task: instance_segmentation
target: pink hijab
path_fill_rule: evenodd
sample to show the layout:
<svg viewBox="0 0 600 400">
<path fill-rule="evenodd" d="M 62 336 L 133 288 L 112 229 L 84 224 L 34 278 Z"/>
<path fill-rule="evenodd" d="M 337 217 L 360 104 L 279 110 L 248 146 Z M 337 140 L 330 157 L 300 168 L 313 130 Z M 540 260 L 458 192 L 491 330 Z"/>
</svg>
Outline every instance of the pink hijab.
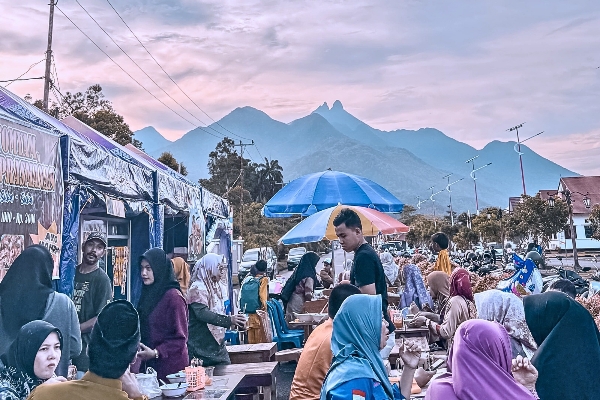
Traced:
<svg viewBox="0 0 600 400">
<path fill-rule="evenodd" d="M 452 373 L 443 374 L 440 378 L 433 380 L 426 394 L 425 400 L 443 399 L 448 400 L 534 400 L 535 398 L 527 389 L 515 381 L 511 372 L 512 351 L 509 337 L 503 326 L 495 322 L 480 320 L 470 320 L 462 323 L 455 335 L 453 345 L 448 360 Z"/>
</svg>

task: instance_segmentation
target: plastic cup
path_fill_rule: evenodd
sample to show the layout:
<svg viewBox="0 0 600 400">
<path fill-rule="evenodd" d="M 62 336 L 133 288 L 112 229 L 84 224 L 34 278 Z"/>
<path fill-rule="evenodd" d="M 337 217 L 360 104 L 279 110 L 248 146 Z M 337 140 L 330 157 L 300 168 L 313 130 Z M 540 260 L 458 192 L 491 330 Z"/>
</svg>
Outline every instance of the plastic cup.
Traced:
<svg viewBox="0 0 600 400">
<path fill-rule="evenodd" d="M 212 385 L 213 381 L 214 367 L 205 367 L 205 385 L 208 386 Z"/>
</svg>

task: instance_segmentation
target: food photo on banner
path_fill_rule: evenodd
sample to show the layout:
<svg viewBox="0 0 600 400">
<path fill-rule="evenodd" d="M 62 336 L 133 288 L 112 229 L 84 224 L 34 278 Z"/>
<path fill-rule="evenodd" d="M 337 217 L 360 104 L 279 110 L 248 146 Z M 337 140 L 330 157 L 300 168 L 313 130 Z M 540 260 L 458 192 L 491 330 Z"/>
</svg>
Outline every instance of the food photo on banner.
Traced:
<svg viewBox="0 0 600 400">
<path fill-rule="evenodd" d="M 28 246 L 38 244 L 46 246 L 52 255 L 54 262 L 53 278 L 58 278 L 59 272 L 58 268 L 60 256 L 63 204 L 63 188 L 60 159 L 60 148 L 58 136 L 25 126 L 0 117 L 0 281 L 2 280 L 13 261 Z"/>
</svg>

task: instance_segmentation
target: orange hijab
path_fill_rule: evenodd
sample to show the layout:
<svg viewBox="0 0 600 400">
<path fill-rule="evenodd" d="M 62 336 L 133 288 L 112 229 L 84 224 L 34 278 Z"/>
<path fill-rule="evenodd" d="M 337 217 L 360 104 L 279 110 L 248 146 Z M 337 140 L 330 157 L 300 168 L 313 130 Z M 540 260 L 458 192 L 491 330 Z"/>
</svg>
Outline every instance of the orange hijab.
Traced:
<svg viewBox="0 0 600 400">
<path fill-rule="evenodd" d="M 435 270 L 437 271 L 441 271 L 449 275 L 453 274 L 452 273 L 452 269 L 447 249 L 443 249 L 439 251 L 437 259 L 435 265 Z"/>
<path fill-rule="evenodd" d="M 190 268 L 183 258 L 179 257 L 172 258 L 172 261 L 175 275 L 180 285 L 181 291 L 185 295 L 189 286 L 190 282 Z"/>
</svg>

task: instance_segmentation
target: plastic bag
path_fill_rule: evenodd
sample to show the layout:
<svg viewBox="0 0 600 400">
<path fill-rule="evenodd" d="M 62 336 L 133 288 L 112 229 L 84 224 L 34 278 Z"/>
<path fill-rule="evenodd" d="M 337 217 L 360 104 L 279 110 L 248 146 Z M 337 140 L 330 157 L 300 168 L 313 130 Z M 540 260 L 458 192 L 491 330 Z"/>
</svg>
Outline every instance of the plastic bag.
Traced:
<svg viewBox="0 0 600 400">
<path fill-rule="evenodd" d="M 156 371 L 150 367 L 146 369 L 146 373 L 140 373 L 136 374 L 136 378 L 138 382 L 139 388 L 142 394 L 146 395 L 149 398 L 153 398 L 162 395 L 162 391 L 159 387 Z"/>
</svg>

